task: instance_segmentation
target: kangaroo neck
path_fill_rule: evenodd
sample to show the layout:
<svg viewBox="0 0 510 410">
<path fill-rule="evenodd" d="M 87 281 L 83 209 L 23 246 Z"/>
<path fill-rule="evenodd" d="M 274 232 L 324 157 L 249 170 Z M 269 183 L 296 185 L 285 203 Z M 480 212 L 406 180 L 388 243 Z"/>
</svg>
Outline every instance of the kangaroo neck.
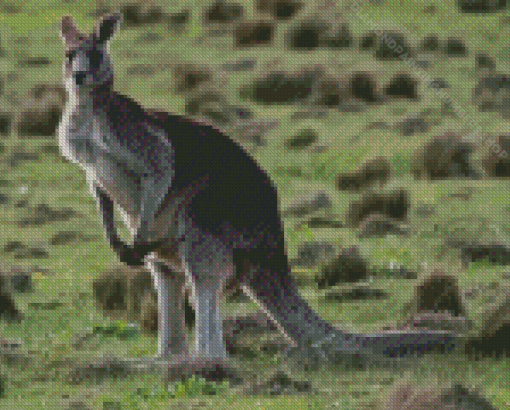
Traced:
<svg viewBox="0 0 510 410">
<path fill-rule="evenodd" d="M 88 110 L 93 110 L 95 111 L 109 104 L 112 98 L 114 92 L 113 89 L 113 79 L 106 81 L 100 85 L 91 87 L 81 87 L 76 91 L 75 91 L 73 96 L 75 100 L 76 104 L 78 104 L 81 109 Z"/>
</svg>

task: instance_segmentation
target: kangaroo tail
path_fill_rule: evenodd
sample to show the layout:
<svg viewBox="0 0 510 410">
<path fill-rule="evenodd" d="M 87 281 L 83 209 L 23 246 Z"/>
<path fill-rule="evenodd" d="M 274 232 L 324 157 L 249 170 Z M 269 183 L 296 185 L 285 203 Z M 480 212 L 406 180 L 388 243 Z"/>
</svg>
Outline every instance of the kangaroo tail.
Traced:
<svg viewBox="0 0 510 410">
<path fill-rule="evenodd" d="M 234 250 L 234 261 L 236 268 L 236 277 L 242 288 L 261 308 L 284 334 L 293 341 L 296 347 L 307 348 L 338 332 L 334 327 L 320 317 L 309 305 L 299 293 L 297 285 L 290 272 L 286 255 L 278 250 L 268 258 L 266 253 L 258 250 Z"/>
<path fill-rule="evenodd" d="M 334 361 L 342 357 L 350 356 L 403 357 L 409 354 L 419 354 L 431 351 L 451 351 L 459 341 L 457 335 L 451 332 L 426 330 L 383 331 L 379 333 L 367 334 L 345 332 L 334 327 L 320 317 L 309 305 L 299 293 L 297 285 L 291 275 L 286 255 L 278 249 L 268 258 L 267 253 L 256 250 L 235 250 L 234 261 L 236 268 L 236 275 L 244 291 L 260 306 L 282 332 L 294 342 L 296 350 L 315 360 Z"/>
</svg>

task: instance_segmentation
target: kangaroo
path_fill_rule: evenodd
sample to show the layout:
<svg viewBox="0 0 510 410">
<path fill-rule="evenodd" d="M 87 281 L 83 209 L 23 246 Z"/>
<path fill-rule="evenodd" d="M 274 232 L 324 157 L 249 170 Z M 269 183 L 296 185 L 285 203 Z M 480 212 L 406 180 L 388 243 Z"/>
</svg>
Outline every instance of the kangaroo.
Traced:
<svg viewBox="0 0 510 410">
<path fill-rule="evenodd" d="M 131 266 L 143 264 L 151 271 L 158 293 L 159 326 L 157 359 L 167 359 L 174 355 L 186 354 L 183 300 L 185 287 L 191 287 L 197 322 L 194 357 L 227 359 L 220 308 L 221 295 L 228 279 L 233 278 L 292 342 L 295 351 L 314 359 L 328 361 L 339 355 L 391 355 L 424 351 L 437 344 L 455 347 L 456 335 L 438 331 L 395 332 L 384 334 L 357 334 L 341 331 L 320 318 L 300 294 L 290 271 L 284 240 L 284 228 L 279 215 L 277 191 L 269 177 L 237 143 L 215 128 L 166 112 L 148 112 L 132 99 L 114 91 L 112 61 L 109 48 L 111 39 L 119 27 L 122 15 L 115 13 L 103 17 L 90 35 L 81 35 L 70 16 L 62 18 L 61 33 L 65 47 L 63 70 L 68 100 L 58 132 L 61 153 L 84 170 L 91 192 L 96 198 L 106 237 L 121 260 Z M 133 236 L 133 245 L 125 245 L 116 231 L 114 217 L 115 204 Z"/>
</svg>

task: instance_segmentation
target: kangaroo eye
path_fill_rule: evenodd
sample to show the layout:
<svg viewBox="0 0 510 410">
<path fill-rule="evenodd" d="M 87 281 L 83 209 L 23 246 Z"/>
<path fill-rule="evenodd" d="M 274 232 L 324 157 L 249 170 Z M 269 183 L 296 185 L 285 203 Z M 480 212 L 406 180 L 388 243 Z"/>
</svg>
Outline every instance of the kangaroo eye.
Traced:
<svg viewBox="0 0 510 410">
<path fill-rule="evenodd" d="M 76 51 L 66 52 L 66 57 L 70 63 L 71 63 L 76 55 Z"/>
</svg>

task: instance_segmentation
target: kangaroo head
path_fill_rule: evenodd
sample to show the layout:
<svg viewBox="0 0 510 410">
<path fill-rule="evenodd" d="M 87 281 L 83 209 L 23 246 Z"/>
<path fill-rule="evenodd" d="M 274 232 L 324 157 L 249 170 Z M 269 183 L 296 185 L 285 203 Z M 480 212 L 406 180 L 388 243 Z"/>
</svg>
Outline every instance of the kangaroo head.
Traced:
<svg viewBox="0 0 510 410">
<path fill-rule="evenodd" d="M 109 51 L 109 43 L 119 26 L 121 19 L 121 15 L 117 13 L 105 16 L 96 24 L 95 29 L 92 34 L 88 35 L 81 34 L 70 15 L 63 17 L 61 24 L 61 34 L 65 48 L 65 56 L 63 64 L 63 69 L 65 85 L 69 92 L 75 92 L 82 88 L 98 87 L 113 78 L 113 72 L 111 59 Z"/>
</svg>

